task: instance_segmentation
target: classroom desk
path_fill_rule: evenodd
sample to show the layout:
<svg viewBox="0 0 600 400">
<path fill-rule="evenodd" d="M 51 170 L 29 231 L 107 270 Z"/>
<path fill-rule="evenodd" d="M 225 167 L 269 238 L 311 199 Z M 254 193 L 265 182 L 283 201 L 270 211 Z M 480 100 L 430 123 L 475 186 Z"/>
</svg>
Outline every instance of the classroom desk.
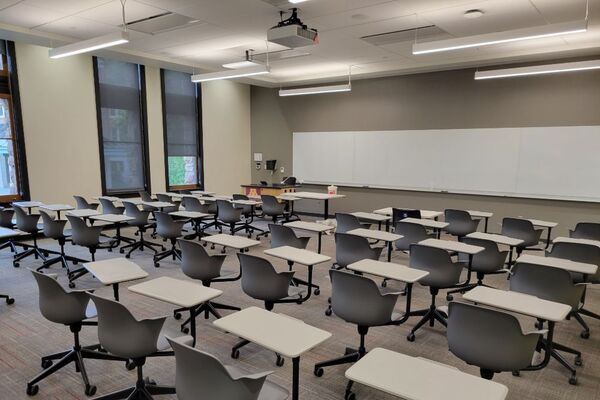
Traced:
<svg viewBox="0 0 600 400">
<path fill-rule="evenodd" d="M 109 286 L 110 284 L 113 288 L 114 299 L 119 302 L 119 284 L 125 282 L 146 278 L 149 274 L 146 272 L 136 264 L 124 258 L 116 258 L 93 262 L 87 262 L 82 265 L 86 269 L 103 284 Z"/>
<path fill-rule="evenodd" d="M 233 334 L 283 356 L 292 358 L 293 363 L 292 384 L 292 400 L 299 400 L 299 368 L 301 355 L 322 343 L 331 337 L 331 333 L 309 325 L 300 320 L 288 316 L 267 311 L 257 307 L 250 307 L 241 311 L 231 314 L 213 322 L 215 326 L 224 331 Z"/>
<path fill-rule="evenodd" d="M 195 310 L 204 303 L 220 296 L 223 292 L 220 290 L 204 286 L 200 283 L 163 276 L 152 280 L 147 281 L 128 287 L 129 291 L 175 305 L 184 309 L 188 309 L 190 313 L 190 334 L 193 339 L 192 347 L 195 347 L 196 341 L 196 331 Z"/>
<path fill-rule="evenodd" d="M 156 201 L 146 202 L 148 201 L 141 201 L 143 202 L 138 203 L 146 206 L 153 207 L 157 209 L 161 212 L 163 212 L 164 208 L 171 207 L 175 206 L 176 204 L 170 202 Z"/>
<path fill-rule="evenodd" d="M 318 243 L 317 248 L 318 248 L 317 252 L 321 254 L 322 240 L 322 233 L 333 231 L 334 227 L 327 225 L 313 222 L 297 221 L 292 222 L 284 223 L 284 225 L 294 229 L 304 230 L 305 231 L 316 232 L 318 235 Z"/>
<path fill-rule="evenodd" d="M 74 210 L 71 210 L 64 213 L 68 216 L 73 216 L 83 218 L 85 219 L 95 215 L 99 215 L 100 213 L 99 211 L 90 209 L 78 209 Z"/>
<path fill-rule="evenodd" d="M 307 295 L 301 299 L 302 303 L 308 300 L 311 296 L 312 289 L 314 288 L 315 295 L 319 295 L 320 291 L 319 286 L 313 283 L 313 268 L 314 266 L 331 260 L 331 257 L 303 249 L 300 249 L 289 246 L 282 246 L 280 247 L 264 250 L 265 254 L 278 258 L 286 260 L 291 271 L 294 263 L 297 263 L 308 267 L 308 281 L 304 281 L 295 277 L 294 277 L 292 282 L 297 285 L 300 284 L 308 286 Z"/>
<path fill-rule="evenodd" d="M 206 218 L 212 218 L 214 217 L 210 214 L 200 212 L 179 210 L 179 211 L 171 212 L 170 215 L 175 217 L 188 219 L 191 220 L 194 226 L 194 234 L 188 235 L 183 238 L 188 239 L 200 238 L 205 234 L 201 226 L 201 221 Z"/>
<path fill-rule="evenodd" d="M 492 212 L 481 211 L 471 210 L 466 210 L 470 215 L 473 219 L 485 219 L 484 232 L 487 233 L 488 229 L 488 225 L 489 219 L 493 216 Z"/>
<path fill-rule="evenodd" d="M 509 257 L 508 266 L 511 266 L 512 264 L 513 251 L 515 247 L 523 243 L 523 240 L 502 235 L 497 234 L 493 234 L 482 232 L 474 232 L 465 236 L 471 238 L 492 241 L 498 244 L 509 246 Z"/>
<path fill-rule="evenodd" d="M 115 237 L 116 241 L 114 245 L 110 248 L 115 248 L 119 246 L 122 241 L 129 242 L 133 242 L 134 240 L 129 238 L 125 238 L 121 236 L 120 229 L 122 224 L 128 221 L 134 220 L 135 218 L 126 215 L 120 214 L 98 214 L 96 215 L 91 215 L 88 219 L 101 221 L 110 223 L 115 225 L 116 233 Z"/>
<path fill-rule="evenodd" d="M 243 237 L 233 235 L 221 234 L 215 234 L 217 235 L 206 236 L 200 239 L 203 241 L 210 243 L 214 245 L 219 245 L 223 246 L 223 252 L 225 252 L 225 248 L 230 247 L 240 251 L 242 253 L 246 251 L 251 247 L 255 246 L 260 245 L 260 241 L 255 240 Z"/>
<path fill-rule="evenodd" d="M 393 242 L 402 238 L 404 236 L 384 231 L 367 229 L 363 228 L 357 228 L 359 229 L 354 229 L 347 232 L 349 234 L 363 237 L 368 239 L 372 239 L 380 241 L 384 241 L 387 245 L 387 262 L 391 261 L 392 247 Z"/>
<path fill-rule="evenodd" d="M 600 247 L 600 241 L 596 240 L 588 239 L 575 238 L 563 237 L 558 237 L 553 240 L 553 243 L 567 242 L 568 243 L 575 243 L 589 245 Z"/>
<path fill-rule="evenodd" d="M 571 306 L 546 300 L 530 295 L 512 291 L 507 291 L 480 286 L 463 295 L 463 299 L 474 303 L 501 309 L 523 315 L 535 318 L 541 322 L 548 321 L 548 332 L 546 338 L 541 341 L 541 345 L 545 350 L 544 360 L 539 364 L 527 368 L 524 370 L 539 370 L 546 367 L 550 361 L 550 357 L 555 357 L 559 362 L 572 373 L 568 383 L 575 385 L 577 381 L 575 369 L 566 362 L 555 350 L 553 340 L 555 324 L 565 320 L 571 312 Z"/>
<path fill-rule="evenodd" d="M 215 192 L 199 190 L 193 190 L 192 189 L 191 194 L 204 196 L 205 195 L 214 195 L 217 193 Z"/>
<path fill-rule="evenodd" d="M 41 209 L 44 209 L 50 211 L 52 211 L 56 213 L 56 217 L 59 221 L 61 218 L 61 212 L 64 211 L 68 211 L 76 209 L 73 206 L 65 204 L 45 204 L 38 207 Z"/>
<path fill-rule="evenodd" d="M 548 257 L 532 255 L 521 255 L 516 261 L 517 264 L 519 262 L 551 267 L 562 269 L 570 272 L 583 274 L 584 276 L 588 275 L 592 275 L 597 272 L 598 266 L 594 264 L 590 264 L 572 261 L 567 259 L 552 257 Z"/>
<path fill-rule="evenodd" d="M 388 222 L 391 218 L 391 216 L 383 215 L 374 213 L 360 212 L 353 212 L 351 214 L 357 217 L 360 221 L 374 222 L 378 224 L 378 229 L 381 230 L 382 222 Z M 389 223 L 386 223 L 386 231 L 389 226 Z"/>
<path fill-rule="evenodd" d="M 445 214 L 443 212 L 439 211 L 428 210 L 420 209 L 421 217 L 423 219 L 436 219 Z M 387 208 L 377 209 L 379 210 L 374 210 L 373 213 L 378 214 L 390 216 L 394 215 L 393 214 L 393 208 L 391 207 L 385 207 Z"/>
<path fill-rule="evenodd" d="M 32 209 L 40 207 L 44 205 L 44 203 L 37 201 L 17 201 L 10 204 L 21 208 L 25 208 L 28 210 L 28 214 L 32 214 Z"/>
<path fill-rule="evenodd" d="M 504 400 L 508 393 L 507 387 L 501 384 L 462 372 L 455 368 L 438 362 L 419 357 L 413 357 L 381 348 L 374 348 L 366 355 L 347 370 L 345 376 L 350 380 L 346 393 L 346 398 L 350 397 L 352 381 L 368 386 L 397 397 L 408 400 Z"/>
<path fill-rule="evenodd" d="M 400 222 L 411 223 L 420 225 L 429 228 L 433 229 L 438 239 L 440 238 L 441 234 L 441 230 L 447 227 L 450 224 L 446 222 L 441 222 L 436 220 L 421 218 L 422 219 L 414 218 L 405 218 L 399 221 Z"/>
<path fill-rule="evenodd" d="M 548 248 L 551 242 L 551 234 L 552 228 L 556 227 L 559 224 L 555 222 L 541 220 L 533 219 L 529 219 L 525 219 L 529 221 L 534 225 L 532 226 L 542 228 L 547 230 L 547 240 L 545 248 L 546 249 Z"/>
<path fill-rule="evenodd" d="M 269 184 L 265 185 L 259 184 L 247 184 L 241 185 L 242 191 L 241 189 L 241 193 L 249 196 L 256 195 L 258 196 L 263 195 L 268 195 L 277 196 L 286 193 L 290 193 L 294 192 L 299 185 Z"/>
<path fill-rule="evenodd" d="M 323 219 L 326 220 L 329 218 L 329 201 L 333 199 L 337 199 L 346 197 L 345 195 L 335 194 L 322 193 L 318 192 L 294 192 L 293 196 L 300 199 L 317 200 L 324 200 L 324 206 Z"/>
</svg>

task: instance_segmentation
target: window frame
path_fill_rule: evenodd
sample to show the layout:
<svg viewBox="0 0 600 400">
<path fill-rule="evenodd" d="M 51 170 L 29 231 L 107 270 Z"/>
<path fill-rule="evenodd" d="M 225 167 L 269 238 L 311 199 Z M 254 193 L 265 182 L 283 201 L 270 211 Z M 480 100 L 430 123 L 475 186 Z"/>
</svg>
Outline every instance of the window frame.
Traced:
<svg viewBox="0 0 600 400">
<path fill-rule="evenodd" d="M 139 189 L 125 190 L 108 190 L 106 186 L 106 176 L 104 150 L 104 142 L 102 120 L 100 86 L 98 70 L 98 56 L 93 56 L 93 67 L 95 94 L 96 110 L 100 163 L 102 194 L 106 195 L 126 197 L 134 197 L 139 195 Z M 140 83 L 140 117 L 142 156 L 144 190 L 151 193 L 151 183 L 149 154 L 148 126 L 146 90 L 146 85 L 145 66 L 141 64 L 130 63 L 137 65 Z"/>
<path fill-rule="evenodd" d="M 196 104 L 197 126 L 198 135 L 197 146 L 197 172 L 198 182 L 190 185 L 170 185 L 169 178 L 168 147 L 167 121 L 166 102 L 165 73 L 166 69 L 161 68 L 160 72 L 161 88 L 162 121 L 163 123 L 163 146 L 165 177 L 165 186 L 167 191 L 186 190 L 204 190 L 204 165 L 203 142 L 202 98 L 202 93 L 201 86 L 195 82 L 196 90 Z"/>
</svg>

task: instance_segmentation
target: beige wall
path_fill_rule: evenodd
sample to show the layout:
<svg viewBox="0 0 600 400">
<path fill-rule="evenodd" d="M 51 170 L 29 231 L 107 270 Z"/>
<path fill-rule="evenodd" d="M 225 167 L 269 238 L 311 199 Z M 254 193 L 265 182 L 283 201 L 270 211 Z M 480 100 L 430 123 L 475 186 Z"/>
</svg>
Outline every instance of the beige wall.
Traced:
<svg viewBox="0 0 600 400">
<path fill-rule="evenodd" d="M 224 80 L 202 83 L 203 142 L 205 177 L 205 185 L 207 190 L 214 191 L 218 193 L 239 193 L 241 184 L 250 182 L 251 178 L 250 168 L 250 146 L 251 140 L 250 117 L 250 87 L 246 85 Z"/>
<path fill-rule="evenodd" d="M 356 81 L 351 93 L 279 98 L 275 89 L 252 87 L 252 152 L 263 152 L 263 157 L 277 159 L 279 166 L 286 166 L 286 175 L 291 174 L 292 154 L 292 131 L 392 130 L 407 129 L 594 125 L 600 125 L 600 71 L 487 81 L 474 81 L 473 70 L 454 71 Z M 351 188 L 341 188 L 348 198 L 332 202 L 331 211 L 371 210 L 386 206 L 399 206 L 442 210 L 446 208 L 478 209 L 495 212 L 490 229 L 497 230 L 502 216 L 523 215 L 560 222 L 558 233 L 564 233 L 579 220 L 600 221 L 600 208 L 599 204 L 466 195 Z M 309 211 L 322 210 L 322 204 L 298 202 L 297 209 Z M 266 170 L 257 171 L 251 168 L 253 180 L 271 179 Z M 281 174 L 276 174 L 273 180 L 278 180 Z"/>
</svg>

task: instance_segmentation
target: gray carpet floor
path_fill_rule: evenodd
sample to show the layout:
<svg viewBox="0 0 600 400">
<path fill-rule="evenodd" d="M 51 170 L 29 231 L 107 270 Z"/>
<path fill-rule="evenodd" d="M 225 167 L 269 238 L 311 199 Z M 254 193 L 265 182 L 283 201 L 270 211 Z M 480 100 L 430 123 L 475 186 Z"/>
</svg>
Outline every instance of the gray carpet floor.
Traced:
<svg viewBox="0 0 600 400">
<path fill-rule="evenodd" d="M 67 327 L 51 323 L 42 317 L 38 308 L 37 286 L 28 268 L 38 267 L 41 261 L 30 258 L 22 263 L 20 268 L 13 268 L 11 252 L 7 249 L 0 252 L 0 293 L 8 293 L 17 300 L 11 307 L 0 302 L 0 399 L 25 399 L 26 382 L 40 371 L 40 356 L 69 349 L 72 345 L 72 337 Z M 568 385 L 569 373 L 553 360 L 543 371 L 522 373 L 519 378 L 507 373 L 497 374 L 493 379 L 509 387 L 508 399 L 581 400 L 600 399 L 600 321 L 588 319 L 592 332 L 591 339 L 585 340 L 579 337 L 580 327 L 574 320 L 558 324 L 556 341 L 583 351 L 583 366 L 578 368 L 578 386 Z M 334 316 L 326 317 L 324 313 L 330 293 L 328 275 L 329 263 L 316 267 L 315 280 L 322 288 L 320 296 L 314 296 L 303 305 L 289 304 L 276 305 L 275 311 L 287 314 L 332 333 L 331 339 L 303 356 L 301 360 L 300 399 L 326 400 L 343 398 L 346 381 L 343 373 L 349 366 L 329 367 L 322 378 L 315 377 L 312 371 L 315 363 L 342 355 L 346 346 L 357 346 L 359 337 L 355 327 Z M 367 337 L 367 348 L 381 347 L 414 356 L 421 356 L 454 366 L 467 373 L 478 375 L 478 369 L 466 364 L 449 352 L 444 327 L 422 328 L 412 344 L 405 337 L 417 321 L 416 317 L 397 327 L 372 328 Z M 291 386 L 291 360 L 286 360 L 284 367 L 276 367 L 273 353 L 252 344 L 242 349 L 239 360 L 230 359 L 231 347 L 238 339 L 211 326 L 213 321 L 198 317 L 198 347 L 213 354 L 221 360 L 251 372 L 273 370 L 270 380 L 287 388 Z M 121 362 L 89 360 L 85 364 L 91 381 L 98 387 L 97 395 L 134 385 L 136 371 L 127 371 Z M 37 398 L 63 400 L 86 398 L 79 374 L 72 365 L 41 382 Z M 121 286 L 121 300 L 139 317 L 169 316 L 164 328 L 174 333 L 180 324 L 171 316 L 175 306 L 135 294 L 127 290 L 128 283 Z M 150 252 L 134 252 L 132 259 L 149 273 L 150 277 L 169 276 L 185 279 L 177 263 L 166 259 L 158 269 L 153 266 Z M 175 365 L 173 357 L 148 359 L 144 372 L 160 384 L 174 385 Z M 244 307 L 263 304 L 244 295 L 238 281 L 213 285 L 224 292 L 218 302 Z M 99 295 L 111 297 L 113 292 L 88 275 L 78 281 L 77 288 L 94 288 Z M 416 285 L 413 294 L 414 309 L 427 308 L 430 300 L 428 288 Z M 357 399 L 392 399 L 388 395 L 360 385 L 354 385 Z M 592 288 L 588 294 L 587 308 L 600 313 L 600 289 Z M 88 345 L 98 342 L 96 327 L 84 327 L 81 344 Z M 225 268 L 237 271 L 239 266 L 234 250 L 228 250 Z M 324 236 L 323 253 L 334 257 L 335 250 L 332 236 Z M 492 276 L 485 281 L 498 288 L 508 288 L 505 276 Z M 89 259 L 87 249 L 67 245 L 67 253 Z M 270 240 L 262 238 L 261 245 L 251 249 L 249 254 L 262 255 Z M 120 253 L 101 250 L 97 255 L 98 260 L 119 257 Z M 66 284 L 66 273 L 57 265 L 50 270 L 59 274 L 59 282 Z M 408 256 L 394 251 L 393 262 L 408 263 Z M 277 269 L 287 270 L 286 261 L 270 258 Z M 56 242 L 41 240 L 42 247 L 57 249 Z M 297 276 L 306 277 L 306 267 L 296 266 Z M 533 320 L 519 318 L 528 329 L 533 329 Z M 404 309 L 405 299 L 401 297 L 396 308 L 400 312 Z M 316 251 L 316 237 L 312 237 L 308 248 Z M 126 229 L 124 234 L 133 238 L 133 231 Z M 443 293 L 438 303 L 446 304 Z M 430 384 L 436 384 L 434 376 Z"/>
</svg>

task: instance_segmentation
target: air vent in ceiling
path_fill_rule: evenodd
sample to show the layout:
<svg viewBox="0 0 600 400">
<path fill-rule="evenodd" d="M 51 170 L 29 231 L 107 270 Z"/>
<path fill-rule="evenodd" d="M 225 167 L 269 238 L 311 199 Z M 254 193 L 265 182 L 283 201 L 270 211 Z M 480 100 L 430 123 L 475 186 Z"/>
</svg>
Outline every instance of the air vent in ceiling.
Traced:
<svg viewBox="0 0 600 400">
<path fill-rule="evenodd" d="M 182 15 L 170 12 L 156 15 L 128 23 L 127 28 L 140 32 L 150 34 L 157 34 L 182 28 L 199 21 Z"/>
<path fill-rule="evenodd" d="M 445 35 L 445 31 L 434 25 L 420 27 L 371 35 L 361 37 L 361 39 L 372 45 L 379 46 L 412 41 L 428 38 Z"/>
</svg>

